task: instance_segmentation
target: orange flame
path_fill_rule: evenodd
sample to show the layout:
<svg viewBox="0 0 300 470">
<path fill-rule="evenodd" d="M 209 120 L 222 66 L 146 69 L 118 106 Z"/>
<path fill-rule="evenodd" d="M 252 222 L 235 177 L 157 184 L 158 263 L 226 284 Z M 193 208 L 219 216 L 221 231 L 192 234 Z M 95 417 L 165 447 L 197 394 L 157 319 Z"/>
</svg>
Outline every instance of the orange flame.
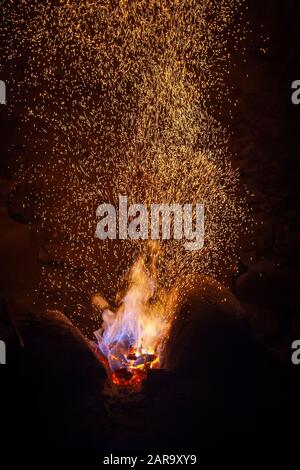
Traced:
<svg viewBox="0 0 300 470">
<path fill-rule="evenodd" d="M 150 368 L 158 368 L 161 364 L 164 346 L 171 324 L 173 299 L 171 294 L 158 287 L 158 272 L 157 268 L 158 254 L 157 244 L 151 243 L 150 248 L 150 261 L 148 267 L 144 257 L 140 257 L 134 264 L 129 273 L 128 288 L 117 311 L 114 312 L 108 308 L 104 308 L 102 315 L 103 322 L 102 329 L 95 332 L 98 342 L 99 351 L 106 357 L 109 366 L 111 379 L 117 386 L 136 386 L 144 381 Z M 100 303 L 99 299 L 95 299 L 94 303 Z"/>
</svg>

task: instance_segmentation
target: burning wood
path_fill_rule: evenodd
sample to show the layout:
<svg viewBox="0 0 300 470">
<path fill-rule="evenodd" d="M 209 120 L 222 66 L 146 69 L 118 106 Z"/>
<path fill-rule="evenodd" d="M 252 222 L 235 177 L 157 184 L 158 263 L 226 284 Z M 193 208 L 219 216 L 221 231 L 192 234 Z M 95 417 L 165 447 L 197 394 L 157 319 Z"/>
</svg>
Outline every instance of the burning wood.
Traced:
<svg viewBox="0 0 300 470">
<path fill-rule="evenodd" d="M 127 359 L 131 361 L 131 360 L 135 360 L 134 361 L 138 358 L 137 357 L 136 353 L 135 348 L 131 347 L 129 351 L 129 353 L 127 357 Z"/>
<path fill-rule="evenodd" d="M 171 321 L 169 295 L 158 290 L 155 264 L 157 251 L 152 254 L 150 268 L 147 268 L 144 258 L 139 258 L 133 266 L 129 274 L 129 287 L 122 300 L 116 312 L 111 310 L 108 303 L 99 295 L 93 296 L 92 304 L 102 311 L 103 327 L 95 332 L 100 353 L 107 359 L 109 368 L 108 372 L 115 384 L 123 386 L 134 386 L 144 380 L 148 370 L 154 367 L 159 367 L 164 339 L 167 335 Z"/>
<path fill-rule="evenodd" d="M 150 364 L 157 359 L 158 356 L 155 354 L 142 354 L 136 359 L 133 365 L 135 367 L 142 365 Z"/>
<path fill-rule="evenodd" d="M 138 387 L 142 384 L 146 377 L 146 371 L 138 369 L 133 370 L 129 371 L 126 369 L 120 369 L 113 373 L 111 377 L 114 384 L 121 387 Z"/>
</svg>

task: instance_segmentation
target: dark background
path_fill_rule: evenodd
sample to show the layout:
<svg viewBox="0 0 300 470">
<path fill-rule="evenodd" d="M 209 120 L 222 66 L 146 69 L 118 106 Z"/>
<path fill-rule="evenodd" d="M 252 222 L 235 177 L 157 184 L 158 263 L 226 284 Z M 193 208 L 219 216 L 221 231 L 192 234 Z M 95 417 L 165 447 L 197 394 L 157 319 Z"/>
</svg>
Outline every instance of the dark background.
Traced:
<svg viewBox="0 0 300 470">
<path fill-rule="evenodd" d="M 245 57 L 237 57 L 229 77 L 232 88 L 233 97 L 238 99 L 238 104 L 233 113 L 231 145 L 233 164 L 239 171 L 243 182 L 249 190 L 249 205 L 256 223 L 251 234 L 241 242 L 241 252 L 238 275 L 232 273 L 226 281 L 231 291 L 242 304 L 252 335 L 270 358 L 272 366 L 265 366 L 269 370 L 268 393 L 260 403 L 262 411 L 268 401 L 274 399 L 268 419 L 272 416 L 276 432 L 269 434 L 267 445 L 297 445 L 293 430 L 297 423 L 296 417 L 298 412 L 296 395 L 299 385 L 299 366 L 293 366 L 290 359 L 292 341 L 300 338 L 300 251 L 299 137 L 300 123 L 300 107 L 291 103 L 291 83 L 300 78 L 300 2 L 296 0 L 248 0 L 249 9 L 246 17 L 252 30 L 247 39 Z M 21 312 L 36 311 L 39 306 L 34 306 L 41 266 L 52 262 L 41 256 L 40 242 L 33 237 L 28 224 L 29 217 L 22 210 L 22 199 L 26 191 L 26 184 L 11 198 L 18 158 L 25 151 L 22 136 L 18 131 L 18 112 L 8 118 L 4 105 L 0 107 L 1 132 L 0 189 L 0 280 L 2 296 L 17 304 Z M 263 387 L 260 353 L 252 353 L 253 345 L 250 340 L 247 356 L 251 364 L 251 379 L 247 392 Z M 230 417 L 223 415 L 227 423 L 223 428 L 218 421 L 218 437 L 209 439 L 207 445 L 221 445 Z M 54 406 L 54 413 L 63 406 L 45 401 L 35 414 L 44 413 L 49 421 L 49 407 Z M 14 421 L 19 397 L 15 388 L 13 394 L 14 404 L 9 403 L 9 420 Z M 81 430 L 80 437 L 71 436 L 66 445 L 76 446 L 79 441 L 88 446 L 85 432 Z M 259 432 L 259 421 L 251 423 L 250 436 L 246 446 L 251 446 L 253 435 Z M 229 107 L 224 103 L 224 123 L 229 122 Z M 233 333 L 229 327 L 231 338 L 244 338 L 243 332 Z M 229 403 L 234 393 L 234 384 L 227 390 Z M 121 426 L 121 430 L 127 429 L 127 410 Z M 64 438 L 60 436 L 55 443 L 59 448 Z M 118 406 L 114 409 L 117 416 L 123 416 Z M 134 442 L 138 442 L 135 430 L 131 430 Z M 45 426 L 44 419 L 39 416 L 38 423 Z M 142 418 L 135 412 L 136 423 Z M 17 442 L 24 442 L 18 432 Z M 73 375 L 69 383 L 76 384 Z M 259 443 L 264 442 L 261 431 Z M 36 387 L 42 387 L 31 378 Z M 98 435 L 95 430 L 95 443 Z M 271 423 L 265 433 L 270 431 Z"/>
</svg>

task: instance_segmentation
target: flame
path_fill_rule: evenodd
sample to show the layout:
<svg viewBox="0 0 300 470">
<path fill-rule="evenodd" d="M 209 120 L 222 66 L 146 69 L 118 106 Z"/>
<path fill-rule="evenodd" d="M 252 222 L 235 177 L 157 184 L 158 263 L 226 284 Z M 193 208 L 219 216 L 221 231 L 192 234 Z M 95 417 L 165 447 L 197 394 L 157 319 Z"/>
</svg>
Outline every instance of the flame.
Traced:
<svg viewBox="0 0 300 470">
<path fill-rule="evenodd" d="M 146 256 L 140 256 L 130 270 L 128 278 L 128 288 L 116 312 L 106 307 L 102 312 L 103 325 L 101 329 L 95 332 L 101 354 L 106 358 L 111 378 L 116 385 L 125 386 L 135 386 L 142 383 L 146 377 L 148 369 L 160 367 L 166 338 L 167 338 L 172 318 L 173 295 L 158 287 L 158 271 L 157 269 L 158 253 L 157 244 L 150 245 L 150 262 L 146 263 Z M 105 302 L 100 301 L 97 295 L 94 304 L 107 306 Z"/>
</svg>

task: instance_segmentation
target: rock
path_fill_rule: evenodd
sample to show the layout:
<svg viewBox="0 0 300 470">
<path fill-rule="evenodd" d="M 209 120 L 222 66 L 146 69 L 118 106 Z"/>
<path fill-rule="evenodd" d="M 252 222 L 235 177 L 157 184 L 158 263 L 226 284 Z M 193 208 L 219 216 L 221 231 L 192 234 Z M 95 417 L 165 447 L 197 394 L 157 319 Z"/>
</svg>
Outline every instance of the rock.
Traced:
<svg viewBox="0 0 300 470">
<path fill-rule="evenodd" d="M 240 276 L 236 281 L 236 295 L 242 301 L 251 304 L 258 304 L 267 308 L 281 309 L 295 313 L 299 313 L 299 305 L 298 301 L 300 281 L 300 270 L 291 268 L 278 267 L 276 263 L 272 261 L 264 260 L 253 266 L 245 273 Z"/>
<path fill-rule="evenodd" d="M 244 251 L 241 255 L 241 261 L 242 265 L 248 268 L 252 265 L 257 261 L 257 255 L 256 250 L 252 249 L 244 250 Z"/>
<path fill-rule="evenodd" d="M 239 302 L 226 288 L 209 277 L 203 276 L 194 279 L 193 285 L 178 307 L 177 315 L 174 321 L 166 347 L 166 352 L 164 365 L 167 369 L 164 374 L 154 370 L 150 372 L 150 379 L 145 388 L 148 407 L 151 403 L 151 418 L 147 422 L 147 432 L 156 432 L 157 439 L 163 441 L 162 436 L 166 436 L 175 448 L 183 442 L 188 442 L 191 447 L 201 444 L 201 448 L 248 447 L 275 446 L 293 442 L 293 434 L 289 427 L 297 401 L 297 392 L 291 388 L 290 381 L 281 365 L 255 341 L 244 319 Z"/>
<path fill-rule="evenodd" d="M 72 267 L 80 269 L 86 267 L 87 262 L 82 255 L 82 245 L 78 245 L 74 244 L 72 245 L 64 243 L 47 243 L 49 244 L 44 244 L 39 247 L 39 261 L 43 263 L 49 263 L 63 266 L 67 267 Z"/>
<path fill-rule="evenodd" d="M 51 255 L 48 251 L 46 247 L 44 246 L 40 246 L 39 249 L 38 254 L 38 258 L 39 262 L 44 263 L 52 263 L 53 261 L 53 259 Z"/>
<path fill-rule="evenodd" d="M 27 225 L 18 223 L 11 218 L 7 212 L 8 211 L 0 211 L 0 284 L 5 294 L 17 301 L 21 301 L 25 298 L 29 298 L 33 300 L 36 295 L 36 288 L 40 274 L 40 266 L 38 262 L 33 244 L 31 238 L 30 229 Z"/>
<path fill-rule="evenodd" d="M 8 199 L 7 206 L 9 214 L 12 218 L 18 222 L 27 224 L 32 223 L 37 219 L 39 200 L 41 188 L 42 187 L 41 183 L 31 183 L 26 183 L 18 184 L 11 192 Z"/>
<path fill-rule="evenodd" d="M 7 360 L 10 368 L 11 376 L 3 398 L 6 402 L 6 441 L 17 447 L 53 449 L 58 448 L 70 449 L 101 448 L 104 442 L 105 430 L 109 422 L 104 405 L 102 390 L 106 375 L 104 368 L 83 336 L 60 311 L 45 311 L 40 314 L 33 314 L 29 317 L 20 312 L 15 315 L 15 319 L 24 341 L 24 349 L 17 354 L 12 344 L 8 346 Z"/>
<path fill-rule="evenodd" d="M 10 192 L 11 192 L 12 180 L 6 177 L 3 177 L 0 173 L 0 206 L 2 207 L 6 207 L 6 205 Z"/>
<path fill-rule="evenodd" d="M 276 353 L 280 353 L 282 343 L 288 335 L 291 324 L 292 316 L 286 315 L 283 311 L 265 308 L 255 304 L 243 304 L 248 315 L 252 330 L 256 337 L 267 347 Z M 285 359 L 289 359 L 286 356 Z"/>
<path fill-rule="evenodd" d="M 189 286 L 184 287 L 184 295 L 179 293 L 180 300 L 177 308 L 176 319 L 172 326 L 169 340 L 166 347 L 166 353 L 164 365 L 167 369 L 175 369 L 180 370 L 185 373 L 189 373 L 202 358 L 207 356 L 201 350 L 205 347 L 209 347 L 206 343 L 206 336 L 207 330 L 213 330 L 215 321 L 218 323 L 218 330 L 224 328 L 222 335 L 222 342 L 230 340 L 230 336 L 226 336 L 227 327 L 231 328 L 235 328 L 239 320 L 243 319 L 243 310 L 237 299 L 221 284 L 209 276 L 197 276 L 190 280 Z M 209 338 L 210 344 L 209 349 L 214 349 L 214 343 Z M 184 347 L 178 346 L 184 344 Z"/>
</svg>

